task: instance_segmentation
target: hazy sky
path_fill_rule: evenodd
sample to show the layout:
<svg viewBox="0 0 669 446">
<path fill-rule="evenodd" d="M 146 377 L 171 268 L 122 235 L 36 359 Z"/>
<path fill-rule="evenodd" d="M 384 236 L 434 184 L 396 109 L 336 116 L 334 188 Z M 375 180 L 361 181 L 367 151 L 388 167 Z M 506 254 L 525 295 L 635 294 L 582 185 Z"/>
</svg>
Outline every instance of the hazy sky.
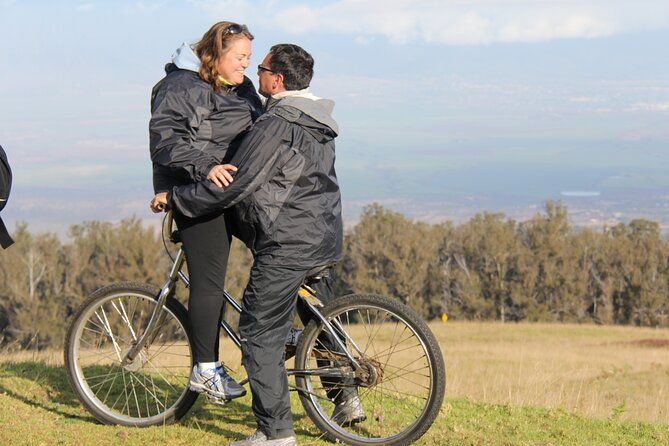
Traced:
<svg viewBox="0 0 669 446">
<path fill-rule="evenodd" d="M 12 228 L 15 221 L 27 221 L 31 229 L 61 231 L 69 225 L 92 219 L 114 220 L 134 215 L 150 219 L 151 173 L 148 151 L 149 96 L 151 88 L 163 75 L 164 65 L 181 42 L 194 42 L 217 20 L 245 22 L 255 35 L 252 66 L 257 66 L 273 43 L 294 42 L 311 52 L 317 63 L 312 93 L 336 100 L 335 117 L 339 122 L 338 165 L 345 207 L 395 196 L 410 200 L 509 189 L 509 194 L 533 193 L 540 197 L 566 190 L 596 190 L 626 181 L 669 188 L 669 1 L 665 0 L 349 0 L 316 2 L 296 1 L 114 1 L 0 0 L 0 143 L 8 153 L 16 176 L 11 202 L 2 214 Z M 255 69 L 246 72 L 257 85 Z"/>
</svg>

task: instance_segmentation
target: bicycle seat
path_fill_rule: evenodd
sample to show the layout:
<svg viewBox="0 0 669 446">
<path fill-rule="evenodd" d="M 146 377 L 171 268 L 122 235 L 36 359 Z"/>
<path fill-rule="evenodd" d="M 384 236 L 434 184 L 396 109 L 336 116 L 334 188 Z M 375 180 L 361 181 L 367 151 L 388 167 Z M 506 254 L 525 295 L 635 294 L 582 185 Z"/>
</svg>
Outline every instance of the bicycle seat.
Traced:
<svg viewBox="0 0 669 446">
<path fill-rule="evenodd" d="M 316 283 L 322 279 L 322 278 L 326 278 L 330 277 L 330 271 L 334 264 L 327 264 L 329 265 L 315 267 L 307 271 L 305 280 L 305 284 L 310 285 Z"/>
</svg>

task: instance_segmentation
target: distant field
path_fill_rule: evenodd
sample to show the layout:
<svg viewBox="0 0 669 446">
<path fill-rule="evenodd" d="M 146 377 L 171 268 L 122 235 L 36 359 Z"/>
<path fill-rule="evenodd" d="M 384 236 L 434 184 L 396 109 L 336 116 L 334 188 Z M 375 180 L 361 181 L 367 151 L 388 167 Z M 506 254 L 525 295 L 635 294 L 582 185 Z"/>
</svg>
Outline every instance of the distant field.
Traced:
<svg viewBox="0 0 669 446">
<path fill-rule="evenodd" d="M 590 417 L 605 418 L 615 415 L 621 419 L 669 423 L 669 330 L 627 327 L 581 325 L 467 323 L 432 325 L 445 353 L 447 374 L 447 396 L 454 398 L 467 398 L 473 401 L 563 409 Z"/>
<path fill-rule="evenodd" d="M 669 445 L 669 330 L 571 325 L 470 323 L 449 322 L 431 324 L 445 354 L 447 375 L 447 399 L 434 426 L 418 444 L 430 445 L 613 445 L 618 444 Z M 251 433 L 254 428 L 249 396 L 223 407 L 210 406 L 200 401 L 180 424 L 158 428 L 136 429 L 99 425 L 81 407 L 69 388 L 59 352 L 6 352 L 0 356 L 0 444 L 69 445 L 143 444 L 192 445 L 223 444 Z M 294 410 L 300 445 L 326 444 L 294 398 Z M 232 367 L 239 366 L 239 354 L 231 348 L 223 348 L 233 353 L 227 360 Z"/>
</svg>

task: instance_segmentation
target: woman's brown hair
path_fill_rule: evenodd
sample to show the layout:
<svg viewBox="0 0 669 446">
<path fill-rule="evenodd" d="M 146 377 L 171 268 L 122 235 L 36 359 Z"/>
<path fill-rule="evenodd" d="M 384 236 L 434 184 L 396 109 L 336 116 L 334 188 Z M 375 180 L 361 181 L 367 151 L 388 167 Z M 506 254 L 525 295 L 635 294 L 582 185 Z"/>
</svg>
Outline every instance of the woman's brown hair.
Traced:
<svg viewBox="0 0 669 446">
<path fill-rule="evenodd" d="M 233 41 L 243 36 L 253 41 L 253 36 L 245 25 L 240 25 L 234 22 L 222 21 L 215 24 L 205 33 L 200 41 L 196 44 L 194 49 L 201 62 L 199 73 L 200 78 L 211 85 L 217 93 L 221 90 L 223 83 L 220 79 L 216 67 L 218 59 L 229 50 Z"/>
</svg>

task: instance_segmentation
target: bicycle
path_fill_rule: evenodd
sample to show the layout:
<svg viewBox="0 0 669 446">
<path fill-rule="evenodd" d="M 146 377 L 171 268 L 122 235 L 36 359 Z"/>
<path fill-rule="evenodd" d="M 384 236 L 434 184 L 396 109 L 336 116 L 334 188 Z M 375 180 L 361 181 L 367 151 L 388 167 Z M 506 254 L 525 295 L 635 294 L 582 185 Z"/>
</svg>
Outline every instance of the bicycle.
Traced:
<svg viewBox="0 0 669 446">
<path fill-rule="evenodd" d="M 445 393 L 445 368 L 442 354 L 434 336 L 423 320 L 406 305 L 386 297 L 372 294 L 353 294 L 341 297 L 326 305 L 320 303 L 313 284 L 328 272 L 320 268 L 311 271 L 299 292 L 299 297 L 314 315 L 299 336 L 295 348 L 294 367 L 286 370 L 295 379 L 290 389 L 296 391 L 307 415 L 329 440 L 356 445 L 382 444 L 387 445 L 408 444 L 421 437 L 431 426 L 439 413 Z M 185 258 L 181 247 L 172 257 L 165 238 L 179 246 L 178 231 L 172 231 L 172 219 L 169 213 L 164 220 L 163 243 L 173 263 L 166 284 L 160 289 L 148 284 L 127 282 L 108 285 L 93 292 L 78 309 L 67 333 L 64 355 L 68 377 L 75 394 L 86 409 L 101 423 L 140 427 L 168 424 L 181 419 L 194 404 L 199 394 L 189 390 L 189 375 L 193 365 L 185 307 L 173 297 L 179 281 L 188 286 L 188 277 L 182 270 Z M 334 408 L 333 391 L 355 386 L 367 418 L 355 424 L 338 425 L 331 418 Z M 241 348 L 239 336 L 224 319 L 220 325 L 236 346 Z M 239 313 L 243 308 L 225 291 L 225 300 Z"/>
</svg>

